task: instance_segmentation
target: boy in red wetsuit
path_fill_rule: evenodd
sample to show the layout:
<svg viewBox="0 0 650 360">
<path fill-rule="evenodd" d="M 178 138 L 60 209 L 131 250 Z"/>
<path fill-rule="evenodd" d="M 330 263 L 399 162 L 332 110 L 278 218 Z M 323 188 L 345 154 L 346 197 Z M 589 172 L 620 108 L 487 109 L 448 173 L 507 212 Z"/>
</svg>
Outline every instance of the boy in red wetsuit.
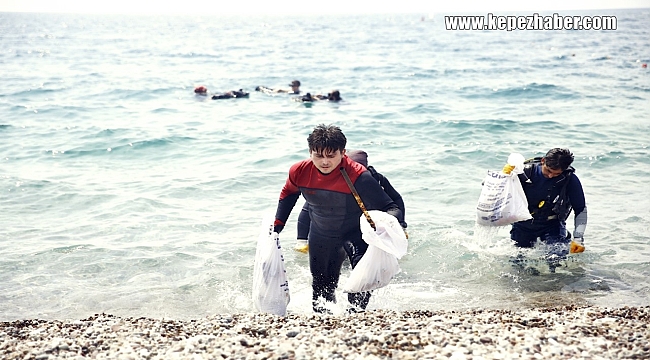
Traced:
<svg viewBox="0 0 650 360">
<path fill-rule="evenodd" d="M 336 302 L 335 293 L 344 259 L 348 257 L 353 268 L 366 252 L 368 245 L 363 241 L 360 226 L 360 217 L 362 212 L 343 176 L 343 170 L 347 173 L 367 209 L 384 211 L 394 216 L 402 223 L 404 219 L 401 210 L 366 169 L 346 156 L 345 151 L 347 139 L 339 127 L 321 124 L 315 128 L 308 138 L 310 158 L 297 163 L 290 167 L 288 178 L 281 192 L 275 218 L 274 230 L 279 233 L 283 228 L 301 193 L 308 204 L 311 223 L 308 237 L 310 270 L 312 275 L 312 293 L 313 308 L 315 312 L 326 312 L 326 308 L 321 304 L 321 298 L 329 302 Z M 359 311 L 365 309 L 370 299 L 370 292 L 348 293 L 348 300 L 352 306 L 348 311 Z"/>
<path fill-rule="evenodd" d="M 402 212 L 402 217 L 405 217 L 405 206 L 401 195 L 392 185 L 384 175 L 376 171 L 373 166 L 368 166 L 368 154 L 362 150 L 350 150 L 345 153 L 351 159 L 357 162 L 365 167 L 384 190 L 388 196 L 392 199 Z M 309 217 L 309 204 L 305 203 L 299 215 L 297 222 L 297 241 L 294 249 L 299 252 L 306 253 L 308 252 L 308 243 L 307 238 L 309 231 L 311 221 Z M 407 225 L 404 221 L 399 224 L 406 230 Z"/>
</svg>

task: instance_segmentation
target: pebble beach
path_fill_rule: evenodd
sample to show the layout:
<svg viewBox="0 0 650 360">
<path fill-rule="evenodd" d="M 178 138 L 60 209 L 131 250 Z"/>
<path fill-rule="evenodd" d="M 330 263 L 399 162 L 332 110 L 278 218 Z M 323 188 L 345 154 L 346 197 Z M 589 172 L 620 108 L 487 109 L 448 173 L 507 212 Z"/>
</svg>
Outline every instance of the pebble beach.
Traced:
<svg viewBox="0 0 650 360">
<path fill-rule="evenodd" d="M 193 320 L 178 321 L 169 319 L 131 318 L 100 314 L 77 321 L 23 320 L 0 323 L 0 359 L 303 359 L 577 359 L 650 359 L 650 306 L 613 308 L 567 306 L 559 308 L 508 310 L 416 311 L 398 312 L 379 310 L 347 315 L 304 315 L 290 314 L 285 317 L 265 314 L 224 314 Z"/>
</svg>

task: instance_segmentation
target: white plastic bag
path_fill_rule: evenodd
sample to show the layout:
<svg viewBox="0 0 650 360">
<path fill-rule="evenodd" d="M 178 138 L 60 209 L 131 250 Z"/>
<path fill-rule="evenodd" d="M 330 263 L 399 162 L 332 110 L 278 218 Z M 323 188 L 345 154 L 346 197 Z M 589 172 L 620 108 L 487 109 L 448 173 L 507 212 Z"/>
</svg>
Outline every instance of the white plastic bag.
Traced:
<svg viewBox="0 0 650 360">
<path fill-rule="evenodd" d="M 368 249 L 352 271 L 343 289 L 347 293 L 354 293 L 374 290 L 388 285 L 393 276 L 397 274 L 400 270 L 397 258 L 396 256 L 380 249 L 379 247 L 373 245 L 369 245 Z"/>
<path fill-rule="evenodd" d="M 258 238 L 254 268 L 253 275 L 253 287 L 252 296 L 255 307 L 259 311 L 282 316 L 286 316 L 286 310 L 290 300 L 290 295 L 283 257 L 278 233 L 273 232 L 273 216 L 265 216 L 262 222 L 261 230 Z"/>
<path fill-rule="evenodd" d="M 522 174 L 524 170 L 524 164 L 525 160 L 524 156 L 518 153 L 511 153 L 508 158 L 507 161 L 508 164 L 514 166 L 514 169 L 510 172 L 513 173 L 518 174 Z"/>
<path fill-rule="evenodd" d="M 385 212 L 377 210 L 372 210 L 368 212 L 376 227 L 376 232 L 369 224 L 364 215 L 360 216 L 360 226 L 362 233 L 363 240 L 370 245 L 376 246 L 385 251 L 394 255 L 399 259 L 407 253 L 408 243 L 403 229 L 395 217 Z"/>
<path fill-rule="evenodd" d="M 476 223 L 483 226 L 503 226 L 511 224 L 515 222 L 527 220 L 532 218 L 528 210 L 528 203 L 520 181 L 517 176 L 515 170 L 508 174 L 488 170 L 478 202 L 477 211 Z"/>
<path fill-rule="evenodd" d="M 386 286 L 395 275 L 400 271 L 398 260 L 407 253 L 408 243 L 404 232 L 396 218 L 384 212 L 373 210 L 368 213 L 377 227 L 375 232 L 362 214 L 360 219 L 363 240 L 370 245 L 366 252 L 352 271 L 349 278 L 343 288 L 344 292 L 353 293 L 368 291 Z"/>
</svg>

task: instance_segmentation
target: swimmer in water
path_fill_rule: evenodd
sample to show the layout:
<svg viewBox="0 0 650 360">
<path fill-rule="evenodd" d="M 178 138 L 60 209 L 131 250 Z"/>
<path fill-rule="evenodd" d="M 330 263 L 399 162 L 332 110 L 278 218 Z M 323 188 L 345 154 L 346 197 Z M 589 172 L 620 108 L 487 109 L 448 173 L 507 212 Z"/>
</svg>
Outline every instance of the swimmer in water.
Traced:
<svg viewBox="0 0 650 360">
<path fill-rule="evenodd" d="M 321 95 L 321 94 L 313 96 L 315 99 L 320 100 L 326 100 L 336 102 L 343 100 L 340 96 L 340 94 L 339 90 L 334 90 L 326 95 Z"/>
<path fill-rule="evenodd" d="M 319 94 L 315 95 L 308 93 L 306 95 L 299 97 L 294 97 L 293 100 L 299 102 L 306 102 L 323 101 L 328 100 L 326 101 L 336 102 L 341 101 L 340 93 L 338 90 L 334 90 L 326 95 Z"/>
<path fill-rule="evenodd" d="M 296 95 L 300 94 L 300 88 L 301 84 L 299 80 L 294 80 L 288 85 L 292 88 L 290 89 L 275 89 L 269 88 L 265 86 L 260 86 L 256 87 L 255 91 L 260 91 L 268 94 L 279 93 L 285 93 L 289 94 Z"/>
<path fill-rule="evenodd" d="M 211 98 L 213 100 L 221 99 L 240 98 L 249 97 L 249 93 L 243 91 L 243 88 L 238 90 L 234 90 L 212 95 Z M 208 96 L 208 91 L 207 87 L 203 86 L 198 86 L 194 88 L 194 93 L 199 96 Z"/>
</svg>

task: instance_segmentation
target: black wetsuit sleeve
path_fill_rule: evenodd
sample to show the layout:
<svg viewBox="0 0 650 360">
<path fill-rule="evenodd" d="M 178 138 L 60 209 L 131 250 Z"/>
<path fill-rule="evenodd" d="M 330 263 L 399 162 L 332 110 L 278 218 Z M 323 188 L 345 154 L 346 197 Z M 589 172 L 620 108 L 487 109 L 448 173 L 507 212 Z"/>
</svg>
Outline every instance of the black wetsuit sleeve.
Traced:
<svg viewBox="0 0 650 360">
<path fill-rule="evenodd" d="M 284 227 L 288 218 L 300 195 L 298 191 L 297 193 L 287 195 L 287 196 L 279 200 L 278 205 L 276 212 L 274 226 L 274 231 L 280 233 Z"/>
<path fill-rule="evenodd" d="M 574 212 L 577 215 L 581 213 L 584 209 L 586 205 L 586 202 L 583 189 L 580 181 L 574 173 L 571 178 L 567 186 L 567 194 Z"/>
<path fill-rule="evenodd" d="M 401 195 L 392 185 L 386 177 L 381 174 L 377 173 L 379 179 L 379 183 L 382 187 L 388 196 L 392 199 L 402 212 L 402 215 L 405 219 L 405 207 L 403 199 Z M 405 223 L 401 226 L 406 227 Z"/>
<path fill-rule="evenodd" d="M 297 239 L 307 239 L 309 233 L 311 222 L 309 211 L 309 207 L 308 203 L 305 203 L 298 217 L 297 224 Z"/>
<path fill-rule="evenodd" d="M 354 184 L 357 191 L 368 211 L 369 210 L 380 210 L 388 213 L 397 218 L 400 223 L 404 223 L 404 218 L 403 213 L 396 203 L 392 200 L 384 190 L 368 171 L 364 171 L 359 177 Z"/>
</svg>

